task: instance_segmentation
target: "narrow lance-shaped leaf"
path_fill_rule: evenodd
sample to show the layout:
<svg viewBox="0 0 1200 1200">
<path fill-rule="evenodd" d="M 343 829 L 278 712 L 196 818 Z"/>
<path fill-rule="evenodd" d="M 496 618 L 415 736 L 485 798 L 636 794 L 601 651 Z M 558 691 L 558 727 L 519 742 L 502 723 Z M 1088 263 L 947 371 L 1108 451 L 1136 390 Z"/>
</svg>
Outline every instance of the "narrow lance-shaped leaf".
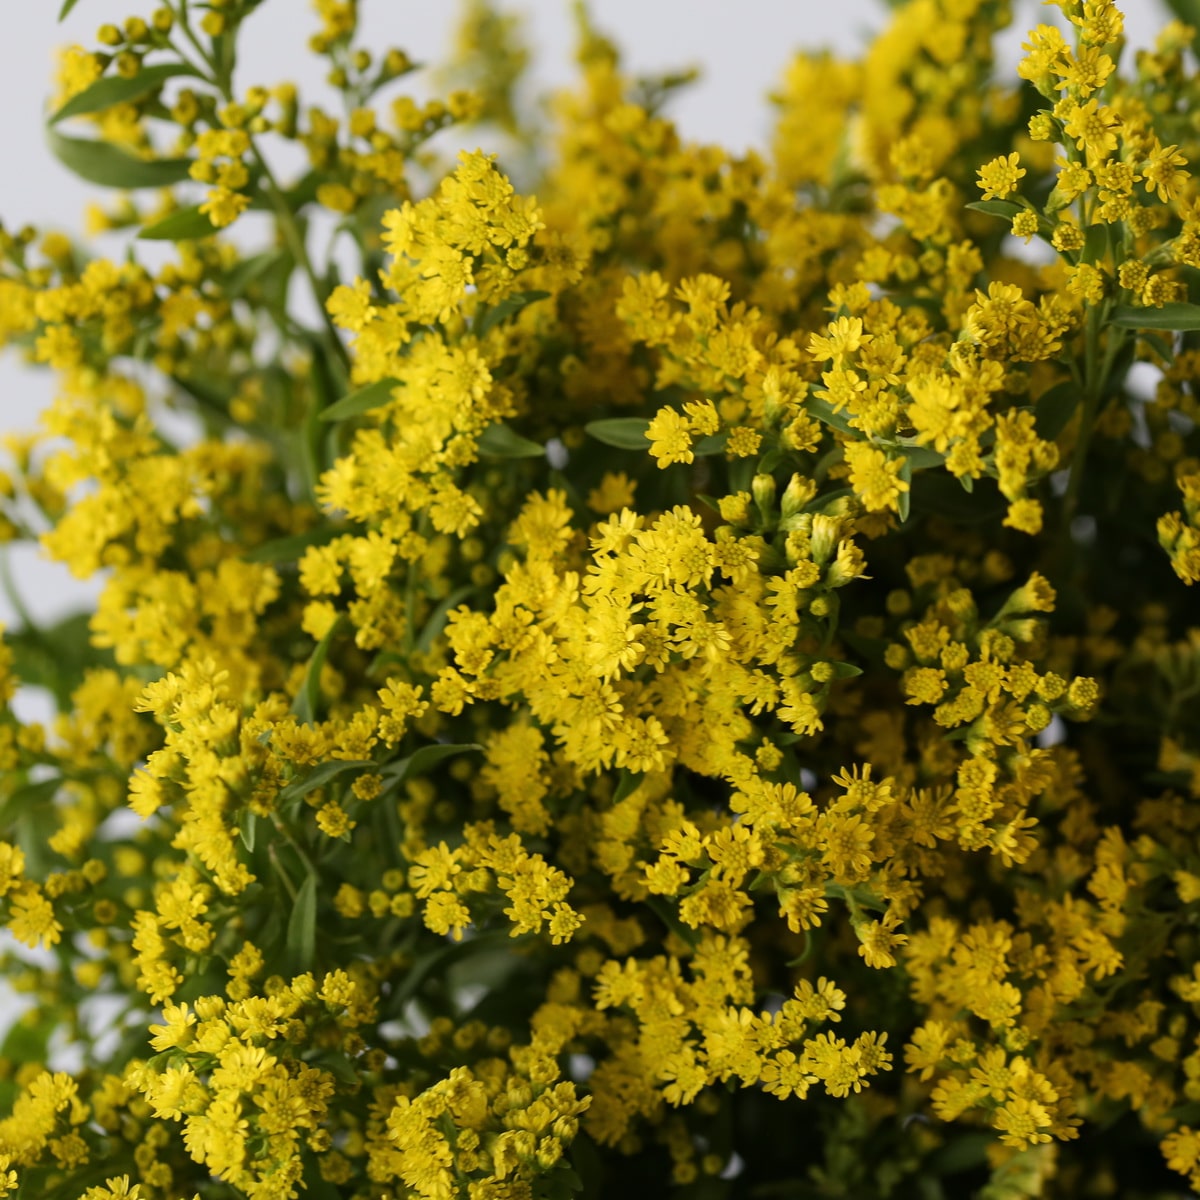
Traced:
<svg viewBox="0 0 1200 1200">
<path fill-rule="evenodd" d="M 239 835 L 242 842 L 248 852 L 253 853 L 255 848 L 258 818 L 255 811 L 247 809 L 239 825 Z"/>
<path fill-rule="evenodd" d="M 697 457 L 704 457 L 719 454 L 724 452 L 728 443 L 728 431 L 705 436 L 693 444 L 693 454 Z"/>
<path fill-rule="evenodd" d="M 598 441 L 617 448 L 631 450 L 649 450 L 648 430 L 650 422 L 643 418 L 607 418 L 585 424 L 585 432 Z"/>
<path fill-rule="evenodd" d="M 243 557 L 246 562 L 265 563 L 289 562 L 298 560 L 310 546 L 319 546 L 327 544 L 343 533 L 345 529 L 334 526 L 324 525 L 306 532 L 275 539 L 262 544 L 247 552 Z"/>
<path fill-rule="evenodd" d="M 528 458 L 545 457 L 545 446 L 520 436 L 502 423 L 496 423 L 485 429 L 478 439 L 477 446 L 479 453 L 485 457 L 502 458 Z"/>
<path fill-rule="evenodd" d="M 1020 213 L 1022 209 L 1020 205 L 1010 201 L 998 199 L 971 201 L 964 206 L 968 209 L 988 215 L 1010 219 Z"/>
<path fill-rule="evenodd" d="M 320 764 L 301 780 L 295 780 L 283 788 L 279 795 L 279 801 L 286 802 L 300 798 L 324 785 L 339 775 L 348 771 L 373 771 L 377 769 L 377 764 L 370 760 L 335 760 Z"/>
<path fill-rule="evenodd" d="M 911 485 L 913 469 L 912 458 L 904 457 L 897 477 L 910 487 L 899 493 L 897 497 L 897 506 L 900 522 L 906 522 L 909 517 L 911 505 Z"/>
<path fill-rule="evenodd" d="M 473 585 L 465 585 L 453 591 L 440 602 L 427 620 L 415 644 L 415 649 L 421 653 L 427 653 L 432 647 L 437 637 L 443 630 L 447 622 L 449 613 L 476 590 Z"/>
<path fill-rule="evenodd" d="M 137 236 L 141 240 L 166 240 L 173 241 L 196 240 L 214 235 L 218 230 L 206 213 L 201 212 L 199 206 L 192 206 L 177 211 L 139 231 Z"/>
<path fill-rule="evenodd" d="M 443 744 L 439 743 L 422 747 L 409 756 L 382 768 L 380 773 L 388 779 L 387 790 L 391 790 L 407 779 L 416 778 L 426 773 L 443 760 L 470 751 L 482 750 L 482 746 L 476 743 L 460 744 Z"/>
<path fill-rule="evenodd" d="M 858 665 L 846 662 L 833 662 L 828 664 L 833 670 L 832 679 L 839 680 L 856 677 L 863 674 L 863 669 Z"/>
<path fill-rule="evenodd" d="M 1036 401 L 1034 407 L 1035 428 L 1038 436 L 1046 440 L 1054 440 L 1068 424 L 1076 410 L 1082 395 L 1079 385 L 1068 379 L 1047 390 Z"/>
<path fill-rule="evenodd" d="M 403 385 L 400 381 L 393 379 L 385 379 L 365 386 L 350 393 L 323 410 L 320 415 L 322 420 L 332 422 L 363 414 L 381 406 L 389 401 L 395 388 Z"/>
<path fill-rule="evenodd" d="M 904 446 L 903 454 L 911 470 L 923 470 L 942 465 L 945 460 L 945 455 L 931 447 L 914 443 L 909 445 L 906 440 L 902 439 Z"/>
<path fill-rule="evenodd" d="M 312 724 L 319 706 L 320 696 L 320 676 L 334 638 L 338 632 L 341 624 L 340 617 L 320 641 L 311 656 L 302 686 L 292 705 L 292 711 L 303 723 Z"/>
<path fill-rule="evenodd" d="M 37 808 L 53 804 L 54 797 L 63 784 L 62 778 L 56 777 L 27 784 L 14 790 L 0 805 L 0 830 L 7 830 L 20 817 Z"/>
<path fill-rule="evenodd" d="M 252 283 L 276 267 L 290 260 L 290 253 L 286 250 L 280 249 L 261 253 L 242 260 L 229 270 L 222 280 L 222 285 L 225 295 L 230 298 L 241 296 Z"/>
<path fill-rule="evenodd" d="M 514 294 L 486 310 L 476 318 L 476 334 L 481 337 L 502 322 L 515 315 L 530 304 L 549 297 L 551 293 L 544 291 L 533 290 Z"/>
<path fill-rule="evenodd" d="M 1087 264 L 1094 264 L 1103 260 L 1107 255 L 1109 247 L 1109 233 L 1108 226 L 1104 224 L 1095 224 L 1088 227 L 1083 247 L 1080 253 L 1080 262 Z"/>
<path fill-rule="evenodd" d="M 311 968 L 315 955 L 316 911 L 317 903 L 317 878 L 309 871 L 297 892 L 287 926 L 286 945 L 290 964 L 297 975 Z"/>
<path fill-rule="evenodd" d="M 816 397 L 809 397 L 803 401 L 803 406 L 810 415 L 826 424 L 844 433 L 853 434 L 853 428 L 849 423 L 849 415 L 845 413 L 834 410 L 833 406 L 823 399 Z"/>
<path fill-rule="evenodd" d="M 1030 206 L 1006 200 L 994 199 L 970 202 L 964 206 L 968 209 L 1004 219 L 1011 223 L 1012 218 L 1022 212 L 1035 212 L 1038 218 L 1038 232 L 1045 237 L 1050 237 L 1054 228 L 1050 221 Z"/>
<path fill-rule="evenodd" d="M 1177 17 L 1194 31 L 1192 46 L 1194 52 L 1200 53 L 1200 0 L 1166 0 L 1167 5 Z"/>
<path fill-rule="evenodd" d="M 66 137 L 53 129 L 47 129 L 47 136 L 51 150 L 63 165 L 84 180 L 101 186 L 130 190 L 166 187 L 189 178 L 191 159 L 179 158 L 150 160 L 137 158 L 114 145 L 101 141 Z"/>
<path fill-rule="evenodd" d="M 1113 312 L 1111 323 L 1117 327 L 1138 330 L 1200 331 L 1200 305 L 1183 302 L 1172 302 L 1157 308 L 1137 308 L 1130 306 L 1118 306 Z"/>
<path fill-rule="evenodd" d="M 119 104 L 131 102 L 160 87 L 171 78 L 181 76 L 195 76 L 196 72 L 191 67 L 176 63 L 164 63 L 143 68 L 131 77 L 112 75 L 100 78 L 65 102 L 50 118 L 51 125 L 71 117 L 99 112 Z"/>
<path fill-rule="evenodd" d="M 641 772 L 634 772 L 627 770 L 621 770 L 619 780 L 613 795 L 612 804 L 618 804 L 633 794 L 642 783 L 645 775 Z"/>
</svg>

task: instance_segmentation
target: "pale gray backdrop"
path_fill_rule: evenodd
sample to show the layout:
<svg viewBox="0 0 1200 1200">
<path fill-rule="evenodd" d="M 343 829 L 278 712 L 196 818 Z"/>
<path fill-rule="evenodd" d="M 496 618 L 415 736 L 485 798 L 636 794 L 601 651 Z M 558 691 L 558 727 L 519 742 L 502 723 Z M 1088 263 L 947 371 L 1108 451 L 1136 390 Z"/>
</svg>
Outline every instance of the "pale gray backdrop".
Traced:
<svg viewBox="0 0 1200 1200">
<path fill-rule="evenodd" d="M 702 80 L 678 96 L 672 111 L 686 136 L 739 149 L 762 143 L 769 119 L 764 94 L 777 83 L 795 48 L 829 46 L 853 54 L 887 16 L 880 0 L 595 0 L 590 5 L 598 24 L 623 46 L 631 70 L 642 73 L 694 64 L 702 67 Z M 0 220 L 11 229 L 30 221 L 40 227 L 81 231 L 83 207 L 97 192 L 78 181 L 56 162 L 43 144 L 41 120 L 56 46 L 76 42 L 90 46 L 101 21 L 121 21 L 131 8 L 147 9 L 124 0 L 81 0 L 65 23 L 55 21 L 61 0 L 11 0 L 4 4 L 5 35 L 0 40 Z M 316 22 L 307 0 L 272 0 L 246 23 L 239 85 L 294 79 L 307 97 L 324 92 L 318 63 L 304 48 Z M 450 0 L 362 0 L 365 45 L 402 45 L 414 60 L 437 64 L 446 58 L 457 5 Z M 46 620 L 85 606 L 96 589 L 72 579 L 65 569 L 43 560 L 34 546 L 12 550 L 13 568 L 30 609 Z M 517 0 L 508 7 L 528 13 L 537 53 L 536 79 L 545 86 L 566 83 L 572 77 L 570 0 Z M 50 396 L 50 379 L 7 356 L 0 356 L 0 431 L 32 429 Z M 1165 18 L 1157 0 L 1128 0 L 1124 6 L 1131 44 L 1146 45 Z M 1059 14 L 1033 0 L 1018 0 L 1016 21 L 1004 40 L 1004 58 L 1015 64 L 1024 30 Z M 104 238 L 104 252 L 116 258 L 124 253 L 121 237 Z M 15 622 L 8 600 L 0 593 L 0 621 Z"/>
</svg>

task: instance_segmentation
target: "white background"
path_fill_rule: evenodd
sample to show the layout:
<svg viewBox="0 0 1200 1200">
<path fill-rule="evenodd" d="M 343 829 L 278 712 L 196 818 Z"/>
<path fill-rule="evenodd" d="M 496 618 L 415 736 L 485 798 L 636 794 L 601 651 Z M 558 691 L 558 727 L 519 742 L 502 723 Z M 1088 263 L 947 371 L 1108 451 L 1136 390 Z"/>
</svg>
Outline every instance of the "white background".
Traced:
<svg viewBox="0 0 1200 1200">
<path fill-rule="evenodd" d="M 777 85 L 795 49 L 828 46 L 843 54 L 856 54 L 888 15 L 880 0 L 595 0 L 590 6 L 597 25 L 616 40 L 632 73 L 650 73 L 694 64 L 702 69 L 702 80 L 678 96 L 671 111 L 686 138 L 718 143 L 735 150 L 764 143 L 770 115 L 765 94 Z M 149 14 L 151 3 L 130 4 L 128 0 L 81 0 L 65 23 L 55 21 L 61 0 L 6 0 L 0 51 L 0 218 L 10 230 L 27 223 L 79 233 L 84 205 L 98 193 L 72 176 L 52 158 L 43 141 L 42 119 L 56 47 L 75 42 L 92 48 L 96 28 L 104 21 L 121 22 L 131 9 Z M 317 25 L 308 0 L 270 0 L 245 23 L 238 88 L 293 79 L 309 100 L 327 94 L 318 64 L 304 44 Z M 447 59 L 457 5 L 450 0 L 361 0 L 363 44 L 376 49 L 399 44 L 416 61 L 437 64 Z M 19 546 L 9 551 L 21 593 L 38 620 L 51 619 L 87 606 L 96 588 L 72 579 L 65 569 L 42 558 L 36 546 Z M 508 6 L 529 16 L 539 85 L 558 86 L 573 78 L 571 0 L 520 0 Z M 0 356 L 0 431 L 33 429 L 52 392 L 49 375 L 25 367 L 11 355 Z M 1158 0 L 1126 0 L 1126 27 L 1131 46 L 1147 45 L 1165 18 Z M 1010 67 L 1016 62 L 1025 29 L 1059 15 L 1031 0 L 1017 0 L 1015 25 L 1003 38 L 1002 57 Z M 104 238 L 103 253 L 118 259 L 125 253 L 122 239 Z M 0 621 L 16 624 L 8 600 L 0 593 Z"/>
</svg>

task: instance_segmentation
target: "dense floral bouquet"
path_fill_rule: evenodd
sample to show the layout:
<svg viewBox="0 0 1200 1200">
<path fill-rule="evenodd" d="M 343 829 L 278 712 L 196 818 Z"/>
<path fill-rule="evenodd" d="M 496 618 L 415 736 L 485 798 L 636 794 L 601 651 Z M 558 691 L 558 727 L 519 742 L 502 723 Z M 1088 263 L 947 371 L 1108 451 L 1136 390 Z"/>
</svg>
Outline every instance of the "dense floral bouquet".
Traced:
<svg viewBox="0 0 1200 1200">
<path fill-rule="evenodd" d="M 661 108 L 684 76 L 630 80 L 614 47 L 580 14 L 579 88 L 556 99 L 554 133 L 528 122 L 517 91 L 525 56 L 517 24 L 481 0 L 468 4 L 444 100 L 412 100 L 405 52 L 357 46 L 353 0 L 320 0 L 313 40 L 346 112 L 303 106 L 291 84 L 245 87 L 235 67 L 242 20 L 286 19 L 284 4 L 174 0 L 66 52 L 47 124 L 52 149 L 83 178 L 124 194 L 91 228 L 128 231 L 129 254 L 106 260 L 57 233 L 0 234 L 0 339 L 57 373 L 57 397 L 35 437 L 8 437 L 2 537 L 28 540 L 103 588 L 94 612 L 48 628 L 28 619 L 4 638 L 0 728 L 0 915 L 11 934 L 3 975 L 34 1001 L 0 1045 L 0 1194 L 28 1200 L 352 1200 L 608 1197 L 1173 1197 L 1200 1183 L 1200 630 L 1193 584 L 1200 580 L 1200 211 L 1197 28 L 1177 21 L 1131 62 L 1110 0 L 1065 0 L 1028 36 L 1017 79 L 992 79 L 992 39 L 1009 17 L 1005 0 L 909 0 L 858 63 L 800 54 L 780 87 L 770 156 L 683 143 Z M 59 710 L 51 729 L 11 711 L 19 686 L 48 688 Z"/>
</svg>

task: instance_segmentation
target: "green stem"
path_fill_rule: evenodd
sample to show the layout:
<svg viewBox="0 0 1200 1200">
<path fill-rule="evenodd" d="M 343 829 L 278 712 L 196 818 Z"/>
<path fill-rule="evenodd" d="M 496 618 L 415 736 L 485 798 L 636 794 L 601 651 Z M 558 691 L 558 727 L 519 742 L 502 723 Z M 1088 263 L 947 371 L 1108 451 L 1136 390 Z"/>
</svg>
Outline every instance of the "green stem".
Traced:
<svg viewBox="0 0 1200 1200">
<path fill-rule="evenodd" d="M 38 623 L 34 620 L 23 600 L 13 578 L 8 548 L 4 547 L 0 552 L 0 585 L 8 602 L 21 621 L 23 630 L 35 635 L 39 641 L 43 641 Z"/>
<path fill-rule="evenodd" d="M 213 74 L 213 79 L 208 81 L 219 87 L 221 87 L 216 78 L 218 74 L 216 63 L 205 49 L 196 36 L 190 25 L 189 17 L 186 0 L 180 0 L 178 7 L 167 0 L 168 6 L 175 14 L 179 27 L 186 38 L 191 44 L 203 62 Z"/>
<path fill-rule="evenodd" d="M 282 865 L 274 845 L 269 845 L 268 850 L 268 856 L 292 902 L 296 900 L 296 890 Z"/>
<path fill-rule="evenodd" d="M 312 264 L 303 235 L 287 202 L 286 198 L 265 157 L 251 135 L 250 151 L 267 185 L 267 191 L 276 215 L 278 226 L 291 253 L 307 279 L 323 321 L 331 359 L 337 362 L 344 385 L 348 386 L 349 370 L 349 357 L 327 310 L 328 291 L 321 282 Z M 175 10 L 181 30 L 211 74 L 207 82 L 214 87 L 227 104 L 234 101 L 232 79 L 206 50 L 193 31 L 187 18 L 186 3 Z"/>
<path fill-rule="evenodd" d="M 344 377 L 343 384 L 348 381 L 350 363 L 348 355 L 326 306 L 329 293 L 317 275 L 307 251 L 304 236 L 270 167 L 258 146 L 251 137 L 250 144 L 251 152 L 263 175 L 280 229 L 289 248 L 308 281 L 325 326 L 326 337 Z"/>
<path fill-rule="evenodd" d="M 1084 397 L 1080 420 L 1080 428 L 1077 443 L 1071 460 L 1069 480 L 1063 503 L 1063 530 L 1068 531 L 1076 509 L 1091 439 L 1101 402 L 1107 391 L 1109 378 L 1122 338 L 1118 331 L 1110 326 L 1103 361 L 1100 361 L 1099 343 L 1101 334 L 1107 324 L 1109 304 L 1106 302 L 1088 310 L 1085 328 Z"/>
<path fill-rule="evenodd" d="M 417 560 L 411 560 L 407 567 L 405 591 L 406 621 L 405 649 L 410 655 L 416 643 L 415 610 L 417 583 Z M 428 514 L 423 512 L 418 523 L 418 533 L 423 537 L 429 532 L 430 524 Z"/>
<path fill-rule="evenodd" d="M 276 829 L 298 856 L 308 872 L 317 877 L 317 871 L 314 863 L 278 814 L 272 814 L 272 822 Z"/>
</svg>

